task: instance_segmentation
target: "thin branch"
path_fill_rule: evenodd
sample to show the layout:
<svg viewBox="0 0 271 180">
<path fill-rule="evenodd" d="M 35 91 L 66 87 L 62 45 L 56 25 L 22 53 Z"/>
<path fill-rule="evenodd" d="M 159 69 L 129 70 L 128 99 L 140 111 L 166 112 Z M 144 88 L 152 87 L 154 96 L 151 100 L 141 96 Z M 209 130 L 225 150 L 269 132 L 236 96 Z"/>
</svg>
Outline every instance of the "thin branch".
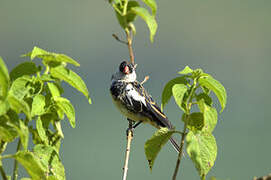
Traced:
<svg viewBox="0 0 271 180">
<path fill-rule="evenodd" d="M 122 180 L 126 180 L 127 178 L 128 170 L 128 166 L 130 151 L 131 144 L 133 137 L 133 133 L 132 131 L 133 127 L 133 123 L 129 118 L 128 120 L 129 122 L 129 126 L 127 134 L 127 143 L 125 157 L 125 161 L 123 169 L 123 176 Z"/>
<path fill-rule="evenodd" d="M 18 162 L 15 158 L 14 163 L 13 176 L 12 180 L 17 180 L 18 176 Z M 19 139 L 17 146 L 16 152 L 18 152 L 21 148 L 21 139 Z"/>
<path fill-rule="evenodd" d="M 184 133 L 182 135 L 180 146 L 180 148 L 177 161 L 176 164 L 176 165 L 172 179 L 172 180 L 176 180 L 176 179 L 178 172 L 180 164 L 182 157 L 183 152 L 184 142 L 185 139 L 187 126 L 186 123 L 185 123 L 183 131 Z"/>
<path fill-rule="evenodd" d="M 116 34 L 112 34 L 112 35 L 115 39 L 121 43 L 128 45 L 128 42 L 121 40 Z"/>
<path fill-rule="evenodd" d="M 0 161 L 0 172 L 3 179 L 4 180 L 8 180 L 8 179 L 2 165 Z"/>
<path fill-rule="evenodd" d="M 142 85 L 149 80 L 149 76 L 145 76 L 144 80 L 140 83 Z"/>
<path fill-rule="evenodd" d="M 126 35 L 128 48 L 129 52 L 130 60 L 132 64 L 135 64 L 134 59 L 134 55 L 132 45 L 132 32 L 127 28 L 125 29 Z"/>
</svg>

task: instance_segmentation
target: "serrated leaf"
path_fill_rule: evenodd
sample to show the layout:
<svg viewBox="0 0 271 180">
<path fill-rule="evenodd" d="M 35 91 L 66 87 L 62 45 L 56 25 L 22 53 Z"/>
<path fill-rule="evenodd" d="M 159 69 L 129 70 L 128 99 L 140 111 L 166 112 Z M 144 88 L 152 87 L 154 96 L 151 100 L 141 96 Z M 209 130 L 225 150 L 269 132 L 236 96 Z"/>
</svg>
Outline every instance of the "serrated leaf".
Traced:
<svg viewBox="0 0 271 180">
<path fill-rule="evenodd" d="M 63 80 L 68 83 L 79 91 L 83 93 L 88 99 L 90 104 L 91 104 L 91 100 L 89 96 L 88 90 L 86 85 L 79 75 L 78 75 L 74 72 L 73 71 L 66 68 L 62 66 L 59 66 L 52 68 L 51 71 L 52 76 L 61 80 Z"/>
<path fill-rule="evenodd" d="M 181 71 L 177 73 L 185 75 L 192 73 L 194 71 L 188 66 L 187 66 Z"/>
<path fill-rule="evenodd" d="M 221 112 L 223 111 L 226 105 L 227 97 L 226 91 L 224 87 L 220 82 L 216 80 L 212 77 L 209 75 L 207 76 L 201 76 L 198 80 L 198 81 L 200 85 L 205 87 L 213 91 L 216 95 L 221 105 Z"/>
<path fill-rule="evenodd" d="M 34 147 L 34 154 L 38 157 L 40 158 L 41 165 L 42 165 L 45 170 L 46 168 L 47 175 L 48 177 L 46 178 L 50 179 L 65 180 L 65 171 L 64 167 L 61 162 L 57 153 L 53 147 L 39 144 Z"/>
<path fill-rule="evenodd" d="M 161 149 L 166 143 L 170 138 L 171 136 L 175 131 L 170 130 L 167 128 L 162 128 L 158 130 L 157 130 L 154 134 L 150 139 L 146 141 L 144 148 L 145 150 L 145 154 L 148 161 L 150 170 L 152 170 L 153 165 L 156 158 Z"/>
<path fill-rule="evenodd" d="M 38 72 L 39 70 L 36 66 L 36 64 L 32 62 L 24 62 L 20 64 L 13 69 L 10 73 L 10 77 L 11 81 L 13 81 L 19 77 L 23 76 L 24 75 L 32 75 Z"/>
<path fill-rule="evenodd" d="M 8 70 L 5 64 L 5 63 L 1 57 L 0 58 L 0 100 L 4 101 L 6 98 L 8 94 L 9 82 L 9 77 Z"/>
<path fill-rule="evenodd" d="M 43 124 L 40 117 L 39 116 L 36 122 L 36 126 L 38 134 L 41 140 L 47 145 L 48 145 L 48 139 L 46 135 L 46 131 L 44 127 L 43 128 Z"/>
<path fill-rule="evenodd" d="M 207 105 L 212 106 L 212 98 L 206 93 L 201 93 L 197 95 L 196 96 L 197 101 L 199 101 L 203 100 Z"/>
<path fill-rule="evenodd" d="M 15 128 L 12 126 L 8 124 L 8 119 L 3 116 L 0 116 L 0 139 L 6 142 L 11 142 L 16 138 L 18 134 Z"/>
<path fill-rule="evenodd" d="M 72 64 L 76 66 L 80 66 L 80 64 L 73 59 L 63 54 L 59 54 L 50 52 L 47 52 L 47 51 L 35 46 L 32 51 L 31 53 L 26 54 L 26 56 L 30 56 L 31 60 L 32 60 L 37 57 L 43 59 L 43 62 L 45 62 L 45 64 L 50 64 L 50 62 L 56 62 L 63 63 L 61 62 Z"/>
<path fill-rule="evenodd" d="M 174 85 L 173 85 L 172 89 L 172 93 L 176 103 L 179 107 L 181 109 L 185 112 L 185 110 L 182 106 L 183 100 L 183 98 L 188 89 L 186 85 L 182 84 L 176 84 Z"/>
<path fill-rule="evenodd" d="M 25 151 L 27 150 L 29 137 L 29 133 L 28 126 L 27 127 L 22 119 L 19 119 L 19 117 L 17 113 L 15 111 L 9 110 L 6 117 L 8 117 L 8 121 L 9 125 L 13 127 L 17 132 L 20 137 L 20 140 L 23 147 Z"/>
<path fill-rule="evenodd" d="M 216 141 L 214 137 L 211 133 L 204 132 L 194 133 L 191 131 L 187 134 L 186 138 L 187 146 L 187 152 L 189 156 L 193 162 L 200 176 L 201 177 L 205 177 L 214 164 L 216 158 L 217 152 L 217 148 Z"/>
<path fill-rule="evenodd" d="M 47 84 L 53 98 L 54 97 L 58 97 L 62 94 L 61 93 L 58 87 L 55 83 L 50 83 L 48 82 Z"/>
<path fill-rule="evenodd" d="M 68 99 L 60 97 L 57 97 L 54 99 L 58 107 L 63 110 L 69 120 L 70 123 L 73 128 L 75 128 L 75 111 L 73 106 Z"/>
<path fill-rule="evenodd" d="M 204 131 L 210 132 L 211 133 L 214 129 L 217 123 L 217 113 L 216 109 L 206 104 L 205 104 L 204 100 L 202 100 L 198 102 L 198 105 L 200 110 L 203 114 L 204 120 Z"/>
<path fill-rule="evenodd" d="M 3 114 L 7 114 L 6 113 L 9 109 L 10 106 L 9 105 L 8 101 L 4 100 L 6 101 L 0 101 L 0 116 L 5 115 Z"/>
<path fill-rule="evenodd" d="M 28 85 L 30 84 L 32 80 L 30 76 L 23 76 L 18 78 L 12 83 L 9 93 L 9 94 L 17 98 L 18 99 L 22 99 L 27 95 L 30 88 Z"/>
<path fill-rule="evenodd" d="M 151 8 L 153 16 L 154 15 L 156 15 L 157 7 L 156 1 L 154 0 L 142 0 L 143 2 Z"/>
<path fill-rule="evenodd" d="M 33 179 L 37 179 L 35 180 L 42 179 L 46 179 L 47 170 L 46 169 L 41 163 L 41 161 L 39 157 L 32 152 L 19 151 L 19 152 L 15 154 L 15 158 L 25 169 L 31 177 Z"/>
<path fill-rule="evenodd" d="M 22 111 L 26 115 L 28 119 L 31 119 L 31 115 L 29 106 L 28 105 L 24 100 L 20 99 L 17 98 L 11 95 L 8 96 L 8 101 L 10 105 L 11 109 L 13 109 L 18 114 Z"/>
<path fill-rule="evenodd" d="M 136 1 L 129 1 L 127 5 L 127 11 L 126 15 L 123 15 L 121 14 L 117 11 L 115 11 L 116 15 L 117 18 L 119 23 L 123 29 L 127 28 L 128 27 L 130 23 L 134 21 L 137 15 L 131 10 L 133 7 L 138 7 L 140 6 L 138 2 Z M 115 3 L 117 4 L 116 8 L 118 8 L 122 13 L 123 11 L 123 7 L 120 6 L 120 3 Z"/>
<path fill-rule="evenodd" d="M 44 110 L 45 104 L 45 97 L 43 95 L 39 94 L 35 95 L 33 99 L 31 112 L 31 116 L 42 115 L 44 112 L 45 114 L 45 108 Z"/>
<path fill-rule="evenodd" d="M 156 34 L 157 28 L 158 26 L 154 16 L 149 13 L 147 9 L 140 7 L 133 7 L 132 10 L 135 14 L 139 15 L 146 23 L 148 26 L 150 33 L 150 41 L 153 42 L 155 34 Z"/>
<path fill-rule="evenodd" d="M 186 85 L 187 83 L 186 79 L 183 77 L 179 77 L 175 78 L 169 81 L 164 87 L 162 94 L 162 101 L 161 108 L 162 112 L 165 106 L 168 102 L 170 99 L 172 95 L 172 87 L 176 84 L 182 84 Z"/>
<path fill-rule="evenodd" d="M 188 124 L 187 125 L 188 129 L 194 132 L 201 131 L 204 126 L 204 120 L 203 113 L 197 112 L 193 112 L 195 113 L 192 113 L 188 115 L 186 115 L 184 114 L 182 119 L 183 119 L 184 122 Z M 187 117 L 187 118 L 184 117 L 188 116 Z"/>
</svg>

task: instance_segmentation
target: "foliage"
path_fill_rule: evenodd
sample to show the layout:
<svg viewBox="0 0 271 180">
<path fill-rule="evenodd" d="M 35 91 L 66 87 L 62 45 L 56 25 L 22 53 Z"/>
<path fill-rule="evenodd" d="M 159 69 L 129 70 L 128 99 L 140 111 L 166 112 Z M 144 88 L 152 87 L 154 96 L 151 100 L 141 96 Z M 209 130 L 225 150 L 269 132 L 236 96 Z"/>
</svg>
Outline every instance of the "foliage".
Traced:
<svg viewBox="0 0 271 180">
<path fill-rule="evenodd" d="M 144 4 L 150 8 L 151 12 L 150 13 L 148 9 L 141 6 L 139 1 L 131 0 L 109 0 L 109 2 L 113 7 L 115 11 L 116 15 L 116 16 L 121 27 L 126 31 L 132 30 L 133 34 L 136 34 L 136 29 L 134 23 L 135 20 L 137 16 L 139 16 L 144 20 L 148 27 L 150 32 L 150 39 L 152 43 L 157 30 L 158 25 L 155 18 L 157 9 L 156 1 L 154 0 L 141 0 Z"/>
<path fill-rule="evenodd" d="M 0 57 L 0 149 L 0 158 L 1 172 L 3 172 L 2 159 L 11 158 L 15 158 L 15 166 L 19 162 L 26 170 L 32 179 L 55 179 L 60 180 L 65 179 L 65 171 L 60 159 L 59 152 L 61 141 L 64 136 L 61 127 L 61 123 L 65 115 L 74 129 L 75 125 L 75 111 L 73 106 L 67 98 L 61 97 L 64 91 L 60 83 L 64 81 L 69 84 L 83 94 L 88 100 L 91 103 L 87 87 L 81 77 L 71 70 L 67 68 L 67 64 L 71 64 L 77 66 L 81 65 L 74 60 L 64 54 L 50 53 L 35 46 L 31 52 L 22 56 L 30 57 L 31 61 L 23 62 L 16 67 L 9 73 L 3 60 Z M 16 154 L 3 155 L 7 144 L 18 139 L 18 147 Z M 41 59 L 43 66 L 39 66 L 32 60 Z M 28 142 L 31 137 L 34 144 L 33 148 L 29 147 Z M 14 172 L 13 179 L 17 179 L 17 171 L 15 167 Z M 5 180 L 10 176 L 2 175 Z"/>
<path fill-rule="evenodd" d="M 187 66 L 183 70 L 179 72 L 181 76 L 171 80 L 166 84 L 162 94 L 162 109 L 168 103 L 169 99 L 173 96 L 177 105 L 184 113 L 182 117 L 182 120 L 184 124 L 184 129 L 183 133 L 173 130 L 168 130 L 160 129 L 145 143 L 145 150 L 148 161 L 151 161 L 150 168 L 151 168 L 156 157 L 162 146 L 151 146 L 148 144 L 165 144 L 169 139 L 172 134 L 177 133 L 186 137 L 186 151 L 193 162 L 202 180 L 203 178 L 204 180 L 207 174 L 214 164 L 217 153 L 217 147 L 215 138 L 212 133 L 217 123 L 217 110 L 213 106 L 212 96 L 209 94 L 212 92 L 216 95 L 221 105 L 221 112 L 225 109 L 227 96 L 225 89 L 221 83 L 213 78 L 212 76 L 204 72 L 200 69 L 193 70 Z M 192 106 L 197 106 L 198 112 L 191 112 Z"/>
</svg>

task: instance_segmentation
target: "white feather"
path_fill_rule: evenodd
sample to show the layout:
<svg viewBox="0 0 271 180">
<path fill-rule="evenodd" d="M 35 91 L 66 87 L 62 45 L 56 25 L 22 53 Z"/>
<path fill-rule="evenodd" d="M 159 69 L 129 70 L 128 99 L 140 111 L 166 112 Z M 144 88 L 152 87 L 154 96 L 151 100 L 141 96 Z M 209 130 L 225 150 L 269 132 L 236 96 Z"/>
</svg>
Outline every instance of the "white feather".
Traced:
<svg viewBox="0 0 271 180">
<path fill-rule="evenodd" d="M 131 99 L 129 98 L 136 100 L 134 101 L 138 101 L 142 103 L 146 106 L 146 104 L 145 97 L 141 95 L 133 88 L 132 84 L 128 84 L 126 87 L 127 95 L 128 98 Z"/>
</svg>

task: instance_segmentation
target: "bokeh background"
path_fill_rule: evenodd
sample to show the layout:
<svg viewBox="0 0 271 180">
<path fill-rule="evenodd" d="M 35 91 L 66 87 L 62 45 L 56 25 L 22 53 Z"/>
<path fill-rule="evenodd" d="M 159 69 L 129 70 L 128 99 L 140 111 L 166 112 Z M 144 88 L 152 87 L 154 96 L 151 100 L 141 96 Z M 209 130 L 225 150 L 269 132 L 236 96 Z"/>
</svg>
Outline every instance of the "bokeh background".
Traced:
<svg viewBox="0 0 271 180">
<path fill-rule="evenodd" d="M 270 93 L 271 89 L 270 80 L 271 50 L 271 0 L 229 0 L 225 1 L 203 0 L 179 0 L 163 1 L 157 0 L 158 8 L 158 20 L 159 28 L 153 44 L 149 43 L 148 27 L 139 18 L 136 23 L 137 31 L 134 47 L 138 72 L 139 80 L 143 80 L 145 75 L 150 75 L 150 80 L 144 85 L 160 105 L 162 89 L 166 82 L 175 77 L 177 72 L 187 65 L 193 68 L 202 68 L 223 83 L 228 93 L 228 102 L 225 111 L 219 115 L 218 124 L 214 132 L 218 147 L 218 155 L 214 167 L 207 177 L 214 176 L 223 179 L 240 180 L 265 175 L 271 172 L 271 142 L 270 137 L 271 117 L 270 112 L 271 102 Z M 77 127 L 73 130 L 65 120 L 64 129 L 65 138 L 63 142 L 61 155 L 66 171 L 67 180 L 86 179 L 121 179 L 126 141 L 125 132 L 127 125 L 126 121 L 112 104 L 109 92 L 111 74 L 116 71 L 119 63 L 124 59 L 128 59 L 127 47 L 119 43 L 112 38 L 110 34 L 115 33 L 123 38 L 123 33 L 119 26 L 112 9 L 106 0 L 45 0 L 26 0 L 22 1 L 0 0 L 0 54 L 8 65 L 9 70 L 24 60 L 20 55 L 29 51 L 36 45 L 49 51 L 65 53 L 81 63 L 81 68 L 74 68 L 84 79 L 89 89 L 93 104 L 89 105 L 83 96 L 68 86 L 64 95 L 70 98 L 76 109 L 77 115 Z M 152 174 L 148 168 L 148 164 L 144 154 L 144 143 L 156 130 L 146 125 L 136 128 L 131 155 L 128 176 L 129 180 L 148 179 L 170 179 L 174 170 L 177 155 L 168 143 L 160 153 L 155 163 Z M 186 154 L 182 162 L 178 179 L 199 179 L 196 170 Z M 169 118 L 178 129 L 183 129 L 180 121 L 181 113 L 172 99 L 165 110 Z M 9 172 L 13 171 L 10 163 L 6 168 Z M 7 151 L 14 152 L 15 143 Z"/>
</svg>

